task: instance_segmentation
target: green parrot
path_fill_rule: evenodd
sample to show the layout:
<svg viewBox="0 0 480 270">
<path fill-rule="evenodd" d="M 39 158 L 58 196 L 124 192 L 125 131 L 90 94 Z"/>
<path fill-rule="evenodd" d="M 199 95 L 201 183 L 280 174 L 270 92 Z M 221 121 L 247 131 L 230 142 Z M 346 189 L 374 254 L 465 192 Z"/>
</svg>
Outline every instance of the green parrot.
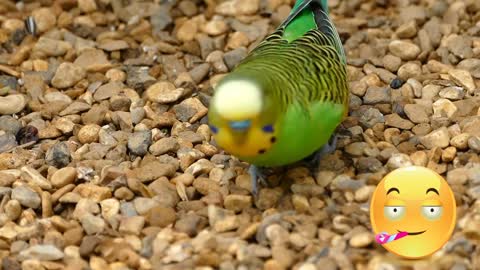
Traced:
<svg viewBox="0 0 480 270">
<path fill-rule="evenodd" d="M 289 16 L 273 33 L 268 36 L 254 49 L 228 74 L 221 79 L 216 86 L 209 106 L 208 121 L 214 139 L 219 147 L 243 161 L 250 163 L 249 173 L 252 180 L 252 191 L 256 196 L 258 189 L 257 182 L 265 180 L 263 170 L 267 168 L 288 165 L 304 159 L 317 153 L 321 156 L 335 149 L 336 142 L 334 133 L 337 127 L 348 114 L 349 94 L 346 71 L 346 59 L 340 38 L 328 14 L 327 0 L 297 0 Z"/>
</svg>

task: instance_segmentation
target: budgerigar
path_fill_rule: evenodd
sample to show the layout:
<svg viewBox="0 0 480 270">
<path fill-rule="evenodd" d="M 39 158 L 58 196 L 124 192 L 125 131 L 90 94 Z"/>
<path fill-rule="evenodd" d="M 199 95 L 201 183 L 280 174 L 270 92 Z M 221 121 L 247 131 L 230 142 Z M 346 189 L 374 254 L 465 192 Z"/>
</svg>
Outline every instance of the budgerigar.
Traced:
<svg viewBox="0 0 480 270">
<path fill-rule="evenodd" d="M 276 31 L 268 36 L 254 49 L 227 75 L 222 78 L 216 86 L 209 107 L 208 120 L 216 143 L 227 152 L 251 164 L 249 171 L 252 178 L 252 193 L 257 194 L 257 179 L 262 176 L 259 168 L 283 166 L 299 161 L 313 154 L 318 150 L 325 149 L 336 128 L 348 113 L 348 99 L 349 95 L 346 72 L 346 59 L 340 38 L 328 14 L 327 0 L 298 0 L 286 20 L 278 27 Z"/>
</svg>

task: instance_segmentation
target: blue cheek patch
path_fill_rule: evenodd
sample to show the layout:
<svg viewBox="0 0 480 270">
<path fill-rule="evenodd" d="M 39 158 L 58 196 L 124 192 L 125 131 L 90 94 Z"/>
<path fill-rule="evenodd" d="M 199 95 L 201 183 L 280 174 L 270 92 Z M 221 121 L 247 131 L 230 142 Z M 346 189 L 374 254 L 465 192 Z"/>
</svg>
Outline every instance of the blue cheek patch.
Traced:
<svg viewBox="0 0 480 270">
<path fill-rule="evenodd" d="M 216 134 L 218 133 L 218 128 L 212 125 L 209 125 L 210 128 L 213 133 Z"/>
<path fill-rule="evenodd" d="M 267 125 L 263 127 L 262 130 L 267 133 L 273 133 L 274 131 L 273 125 Z"/>
</svg>

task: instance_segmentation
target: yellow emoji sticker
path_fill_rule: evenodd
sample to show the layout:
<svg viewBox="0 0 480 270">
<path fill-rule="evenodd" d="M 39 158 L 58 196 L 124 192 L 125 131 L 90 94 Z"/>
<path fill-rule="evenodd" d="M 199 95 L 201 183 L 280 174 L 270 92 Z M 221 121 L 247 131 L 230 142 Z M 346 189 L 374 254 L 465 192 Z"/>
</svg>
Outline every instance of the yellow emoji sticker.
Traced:
<svg viewBox="0 0 480 270">
<path fill-rule="evenodd" d="M 447 182 L 437 173 L 424 167 L 410 166 L 395 170 L 386 175 L 377 186 L 373 194 L 370 206 L 370 218 L 377 242 L 391 252 L 405 258 L 415 259 L 429 256 L 442 247 L 450 238 L 456 223 L 456 205 L 453 193 Z"/>
</svg>

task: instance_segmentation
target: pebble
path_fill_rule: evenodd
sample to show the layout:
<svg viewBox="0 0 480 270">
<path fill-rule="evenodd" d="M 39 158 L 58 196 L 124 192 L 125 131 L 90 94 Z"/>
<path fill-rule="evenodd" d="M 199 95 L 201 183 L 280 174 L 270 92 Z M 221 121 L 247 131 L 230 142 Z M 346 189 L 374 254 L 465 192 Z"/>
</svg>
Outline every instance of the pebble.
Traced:
<svg viewBox="0 0 480 270">
<path fill-rule="evenodd" d="M 105 229 L 106 225 L 104 220 L 100 217 L 88 213 L 84 215 L 83 215 L 80 220 L 81 223 L 83 228 L 88 235 L 92 235 L 102 233 Z"/>
<path fill-rule="evenodd" d="M 368 246 L 373 242 L 374 238 L 372 234 L 368 232 L 363 232 L 353 235 L 352 237 L 349 241 L 350 246 L 354 247 L 355 248 L 363 248 Z"/>
<path fill-rule="evenodd" d="M 139 235 L 141 230 L 143 229 L 145 222 L 145 218 L 142 216 L 135 216 L 131 217 L 123 218 L 120 223 L 119 232 L 128 234 Z"/>
<path fill-rule="evenodd" d="M 143 89 L 147 88 L 157 81 L 156 80 L 156 79 L 149 74 L 149 69 L 146 67 L 142 66 L 138 67 L 134 66 L 130 66 L 126 68 L 127 76 L 127 84 L 130 88 L 135 89 L 143 90 Z M 176 67 L 172 67 L 170 68 L 174 68 Z"/>
<path fill-rule="evenodd" d="M 146 222 L 151 226 L 166 227 L 175 222 L 177 217 L 176 214 L 175 210 L 173 208 L 158 206 L 154 207 L 149 210 L 146 216 Z"/>
<path fill-rule="evenodd" d="M 421 51 L 421 49 L 415 44 L 410 42 L 399 40 L 393 40 L 388 46 L 390 53 L 402 59 L 403 60 L 413 60 L 417 58 Z"/>
<path fill-rule="evenodd" d="M 81 80 L 86 76 L 86 70 L 81 67 L 71 63 L 63 62 L 65 63 L 60 64 L 51 82 L 54 87 L 62 89 L 71 87 Z"/>
<path fill-rule="evenodd" d="M 57 168 L 62 168 L 66 166 L 70 163 L 71 159 L 70 149 L 69 149 L 68 145 L 64 142 L 56 142 L 52 147 L 47 150 L 45 157 L 46 162 L 48 165 L 53 166 Z"/>
<path fill-rule="evenodd" d="M 78 67 L 82 68 L 87 71 L 98 72 L 104 71 L 113 66 L 108 59 L 106 54 L 102 50 L 96 49 L 86 49 L 74 60 L 73 64 Z M 106 75 L 108 78 L 108 71 Z M 124 81 L 123 79 L 119 81 Z"/>
<path fill-rule="evenodd" d="M 24 95 L 18 94 L 14 94 L 3 97 L 0 96 L 0 115 L 4 115 L 15 114 L 21 112 L 25 107 L 27 103 L 27 101 Z"/>
<path fill-rule="evenodd" d="M 43 36 L 39 38 L 39 39 L 35 45 L 32 52 L 33 54 L 56 57 L 65 55 L 68 51 L 72 49 L 72 45 L 69 43 L 64 41 L 48 38 Z"/>
<path fill-rule="evenodd" d="M 37 31 L 40 33 L 46 32 L 50 30 L 54 27 L 55 27 L 57 21 L 57 17 L 54 14 L 51 9 L 47 8 L 40 8 L 38 9 L 37 9 L 32 12 L 32 16 L 34 19 L 37 27 Z"/>
<path fill-rule="evenodd" d="M 396 72 L 401 65 L 402 63 L 402 59 L 399 57 L 395 56 L 391 54 L 388 54 L 383 57 L 382 61 L 385 68 L 386 69 L 392 72 Z"/>
<path fill-rule="evenodd" d="M 243 210 L 247 209 L 252 206 L 252 198 L 251 196 L 243 195 L 230 194 L 225 197 L 224 202 L 225 208 L 232 211 L 236 212 L 240 212 Z"/>
<path fill-rule="evenodd" d="M 0 153 L 6 152 L 12 149 L 18 145 L 16 139 L 16 138 L 13 134 L 7 133 L 3 133 L 5 134 L 0 135 Z"/>
<path fill-rule="evenodd" d="M 244 48 L 246 47 L 241 47 L 225 53 L 223 59 L 225 63 L 229 70 L 231 70 L 242 60 L 247 56 L 247 50 Z"/>
<path fill-rule="evenodd" d="M 413 165 L 411 161 L 409 156 L 405 154 L 401 153 L 394 153 L 389 159 L 387 163 L 387 166 L 392 170 L 398 169 L 399 168 L 411 166 Z"/>
<path fill-rule="evenodd" d="M 50 182 L 41 174 L 36 170 L 30 166 L 25 166 L 21 168 L 22 175 L 24 179 L 45 190 L 50 190 L 52 187 Z"/>
<path fill-rule="evenodd" d="M 265 233 L 272 246 L 282 245 L 288 242 L 289 238 L 289 232 L 279 224 L 272 224 L 266 228 Z"/>
<path fill-rule="evenodd" d="M 17 220 L 20 216 L 22 212 L 22 208 L 20 202 L 14 199 L 9 201 L 5 204 L 5 213 L 9 219 L 13 221 Z"/>
<path fill-rule="evenodd" d="M 180 147 L 180 143 L 179 145 L 177 138 L 168 137 L 167 138 L 163 138 L 159 140 L 152 145 L 150 147 L 150 151 L 153 155 L 157 156 L 162 155 L 169 152 L 176 152 Z"/>
<path fill-rule="evenodd" d="M 108 39 L 100 42 L 98 48 L 102 49 L 108 52 L 124 50 L 129 48 L 129 44 L 124 40 L 108 40 Z"/>
<path fill-rule="evenodd" d="M 422 71 L 421 67 L 418 63 L 414 62 L 407 62 L 399 68 L 397 73 L 399 78 L 405 81 L 411 78 L 413 78 L 422 73 Z"/>
<path fill-rule="evenodd" d="M 423 105 L 417 104 L 406 104 L 404 108 L 404 110 L 406 114 L 411 121 L 416 124 L 423 123 L 429 123 L 430 119 L 426 109 Z"/>
<path fill-rule="evenodd" d="M 433 116 L 436 117 L 444 117 L 451 118 L 457 111 L 458 110 L 454 103 L 447 99 L 438 99 L 437 101 L 433 103 L 433 112 L 434 112 Z"/>
<path fill-rule="evenodd" d="M 415 152 L 410 155 L 410 159 L 411 159 L 413 164 L 417 166 L 426 166 L 428 161 L 428 157 L 426 153 L 423 151 L 419 151 Z"/>
<path fill-rule="evenodd" d="M 390 84 L 390 87 L 393 89 L 398 89 L 402 87 L 404 85 L 405 81 L 397 77 L 398 78 L 393 79 Z"/>
<path fill-rule="evenodd" d="M 432 149 L 436 147 L 444 148 L 448 146 L 450 141 L 450 136 L 447 128 L 446 127 L 442 127 L 420 138 L 420 142 L 428 149 Z"/>
<path fill-rule="evenodd" d="M 23 261 L 31 259 L 35 259 L 43 261 L 55 261 L 64 258 L 64 253 L 55 246 L 50 244 L 36 244 L 38 245 L 33 245 L 24 250 L 21 251 L 18 256 L 20 261 Z"/>
<path fill-rule="evenodd" d="M 78 140 L 83 144 L 97 142 L 99 138 L 99 132 L 101 128 L 99 125 L 93 124 L 87 124 L 80 129 L 77 136 L 78 136 Z"/>
<path fill-rule="evenodd" d="M 93 0 L 79 0 L 78 2 L 78 6 L 82 12 L 88 13 L 93 12 L 97 10 L 97 6 L 95 1 Z"/>
<path fill-rule="evenodd" d="M 395 114 L 390 114 L 385 116 L 385 125 L 393 127 L 408 130 L 412 128 L 413 128 L 414 124 L 410 121 L 406 119 L 401 118 L 398 114 L 394 113 Z"/>
<path fill-rule="evenodd" d="M 480 77 L 480 59 L 472 58 L 470 59 L 466 59 L 461 61 L 457 66 L 458 69 L 461 69 L 469 71 L 474 78 L 479 79 Z"/>
<path fill-rule="evenodd" d="M 101 201 L 100 204 L 101 210 L 101 214 L 103 218 L 111 223 L 112 220 L 116 217 L 120 210 L 120 204 L 118 200 L 110 198 L 111 199 L 106 199 Z"/>
<path fill-rule="evenodd" d="M 259 2 L 261 1 L 253 0 L 234 0 L 230 1 L 224 2 L 216 6 L 215 11 L 220 14 L 225 15 L 250 15 L 256 13 L 259 8 Z"/>
<path fill-rule="evenodd" d="M 386 103 L 390 103 L 391 99 L 391 91 L 389 88 L 385 87 L 381 87 L 371 86 L 372 87 L 368 87 L 364 97 L 363 98 L 364 104 L 373 104 Z"/>
<path fill-rule="evenodd" d="M 3 115 L 5 116 L 0 116 L 0 130 L 2 130 L 6 132 L 11 134 L 16 135 L 22 126 L 20 122 L 16 119 L 14 117 L 7 115 Z"/>
<path fill-rule="evenodd" d="M 150 101 L 162 104 L 166 104 L 174 102 L 180 99 L 184 94 L 185 90 L 182 88 L 176 88 L 175 85 L 169 82 L 159 82 L 150 86 L 145 92 L 146 98 Z"/>
<path fill-rule="evenodd" d="M 469 71 L 458 69 L 450 69 L 448 73 L 452 81 L 456 83 L 456 84 L 465 88 L 468 92 L 468 93 L 472 93 L 475 91 L 476 87 L 475 83 L 472 76 L 471 75 Z"/>
<path fill-rule="evenodd" d="M 417 33 L 417 29 L 416 22 L 412 20 L 401 25 L 397 28 L 396 32 L 395 32 L 398 37 L 398 38 L 403 39 L 414 38 Z"/>
<path fill-rule="evenodd" d="M 477 153 L 480 153 L 480 137 L 476 136 L 473 136 L 468 139 L 468 146 L 469 148 Z"/>
<path fill-rule="evenodd" d="M 152 132 L 149 130 L 145 131 L 142 131 L 133 133 L 133 135 L 128 138 L 128 148 L 131 153 L 138 156 L 143 156 L 147 154 L 149 148 L 152 143 Z"/>
<path fill-rule="evenodd" d="M 454 86 L 450 86 L 452 87 L 447 87 L 443 89 L 439 92 L 439 96 L 442 98 L 448 99 L 451 100 L 460 100 L 464 98 L 465 94 L 464 90 L 462 87 Z"/>
<path fill-rule="evenodd" d="M 444 40 L 444 42 L 449 51 L 455 55 L 463 59 L 468 58 L 472 58 L 473 54 L 473 50 L 469 44 L 471 44 L 471 38 L 466 36 L 461 35 L 451 34 Z"/>
<path fill-rule="evenodd" d="M 55 188 L 61 188 L 69 184 L 73 184 L 76 181 L 77 177 L 77 172 L 75 168 L 71 167 L 66 167 L 60 169 L 53 174 L 50 180 L 50 181 Z"/>
<path fill-rule="evenodd" d="M 39 207 L 40 207 L 41 201 L 40 195 L 30 188 L 26 186 L 21 186 L 13 188 L 12 193 L 12 199 L 17 200 L 22 206 L 35 209 Z"/>
<path fill-rule="evenodd" d="M 197 121 L 207 114 L 208 110 L 197 98 L 188 98 L 180 103 L 180 104 L 174 106 L 173 109 L 177 118 L 178 119 L 185 122 L 187 121 L 191 123 L 193 123 Z"/>
</svg>

